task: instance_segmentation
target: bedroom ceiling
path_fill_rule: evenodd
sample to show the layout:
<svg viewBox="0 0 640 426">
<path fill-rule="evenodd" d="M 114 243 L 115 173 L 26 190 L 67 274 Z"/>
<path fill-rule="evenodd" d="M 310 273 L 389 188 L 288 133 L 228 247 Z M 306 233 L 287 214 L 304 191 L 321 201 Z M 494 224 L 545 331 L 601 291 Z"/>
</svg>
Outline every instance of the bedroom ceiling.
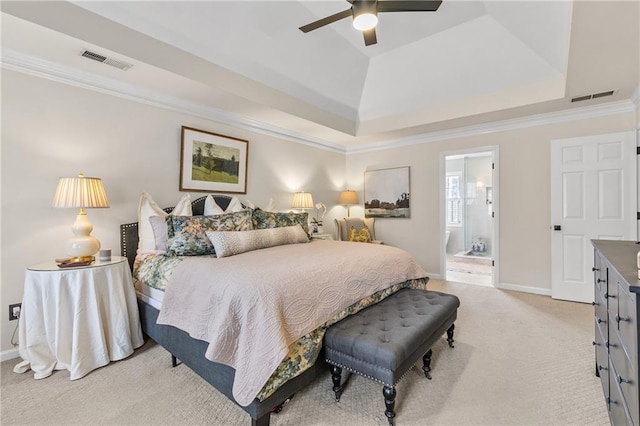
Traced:
<svg viewBox="0 0 640 426">
<path fill-rule="evenodd" d="M 437 12 L 391 13 L 379 15 L 378 44 L 366 47 L 348 18 L 304 35 L 297 27 L 350 7 L 345 0 L 328 1 L 152 1 L 24 2 L 1 1 L 3 65 L 34 63 L 106 85 L 209 110 L 283 134 L 300 135 L 331 147 L 350 150 L 417 135 L 520 117 L 630 99 L 639 85 L 639 6 L 637 1 L 472 1 L 444 0 Z M 127 72 L 81 57 L 82 48 L 134 65 Z M 614 90 L 614 95 L 571 104 L 571 97 Z"/>
</svg>

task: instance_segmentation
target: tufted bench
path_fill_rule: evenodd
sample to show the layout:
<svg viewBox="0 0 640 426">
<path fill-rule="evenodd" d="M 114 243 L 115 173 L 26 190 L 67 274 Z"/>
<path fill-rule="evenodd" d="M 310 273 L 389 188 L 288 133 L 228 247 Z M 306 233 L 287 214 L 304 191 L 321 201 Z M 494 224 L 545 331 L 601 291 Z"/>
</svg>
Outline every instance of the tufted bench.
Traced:
<svg viewBox="0 0 640 426">
<path fill-rule="evenodd" d="M 338 322 L 327 330 L 324 339 L 326 361 L 331 365 L 331 372 L 336 401 L 339 401 L 343 390 L 341 382 L 342 368 L 382 383 L 386 409 L 385 414 L 391 426 L 395 415 L 394 409 L 396 394 L 395 385 L 422 356 L 425 377 L 430 378 L 431 346 L 446 332 L 449 346 L 453 348 L 454 323 L 460 303 L 456 296 L 438 292 L 415 289 L 402 289 L 384 300 Z"/>
</svg>

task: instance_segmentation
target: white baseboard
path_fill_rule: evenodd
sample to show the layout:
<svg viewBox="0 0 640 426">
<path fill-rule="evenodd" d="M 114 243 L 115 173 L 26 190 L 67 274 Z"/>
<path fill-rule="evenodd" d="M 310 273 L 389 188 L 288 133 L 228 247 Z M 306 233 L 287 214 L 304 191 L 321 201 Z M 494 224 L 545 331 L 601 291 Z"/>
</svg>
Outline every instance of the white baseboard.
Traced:
<svg viewBox="0 0 640 426">
<path fill-rule="evenodd" d="M 495 288 L 506 290 L 510 290 L 547 296 L 551 296 L 551 289 L 547 289 L 543 288 L 527 286 L 517 284 L 507 283 L 502 282 L 495 286 Z M 443 279 L 441 274 L 433 273 L 429 273 L 428 275 L 430 279 L 436 279 L 441 280 Z M 478 285 L 476 284 L 468 284 L 471 285 Z"/>
<path fill-rule="evenodd" d="M 19 352 L 17 348 L 16 348 L 0 352 L 0 361 L 5 361 L 17 358 L 19 357 Z"/>
<path fill-rule="evenodd" d="M 535 294 L 547 296 L 551 296 L 551 289 L 546 289 L 537 287 L 525 286 L 516 284 L 506 283 L 500 283 L 495 287 L 504 290 L 510 290 L 522 292 Z"/>
</svg>

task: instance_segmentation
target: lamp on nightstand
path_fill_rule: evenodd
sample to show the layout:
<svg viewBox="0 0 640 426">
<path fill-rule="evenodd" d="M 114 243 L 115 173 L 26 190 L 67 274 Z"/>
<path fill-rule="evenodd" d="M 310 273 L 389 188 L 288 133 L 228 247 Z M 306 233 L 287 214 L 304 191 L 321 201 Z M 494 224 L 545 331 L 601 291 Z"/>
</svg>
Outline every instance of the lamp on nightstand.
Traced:
<svg viewBox="0 0 640 426">
<path fill-rule="evenodd" d="M 53 208 L 81 208 L 72 227 L 74 237 L 67 241 L 65 248 L 67 255 L 74 257 L 89 257 L 97 253 L 100 248 L 100 241 L 90 235 L 93 228 L 83 208 L 108 208 L 109 204 L 102 182 L 100 178 L 86 177 L 81 173 L 77 177 L 71 178 L 60 178 L 57 187 L 52 204 Z"/>
<path fill-rule="evenodd" d="M 350 217 L 349 206 L 352 205 L 359 204 L 358 196 L 356 191 L 350 190 L 346 190 L 341 192 L 338 202 L 338 204 L 345 205 L 347 208 L 347 213 L 348 211 L 347 217 Z"/>
<path fill-rule="evenodd" d="M 291 207 L 294 209 L 310 209 L 314 208 L 314 205 L 312 197 L 310 193 L 302 191 L 303 192 L 296 192 L 294 195 Z"/>
</svg>

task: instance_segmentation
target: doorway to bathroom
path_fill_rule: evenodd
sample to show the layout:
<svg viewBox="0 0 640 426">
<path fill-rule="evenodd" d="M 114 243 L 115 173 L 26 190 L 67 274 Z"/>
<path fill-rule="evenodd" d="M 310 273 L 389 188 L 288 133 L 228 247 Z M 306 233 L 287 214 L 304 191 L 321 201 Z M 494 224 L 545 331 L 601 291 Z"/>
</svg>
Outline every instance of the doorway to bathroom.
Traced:
<svg viewBox="0 0 640 426">
<path fill-rule="evenodd" d="M 441 157 L 442 183 L 442 237 L 443 245 L 441 251 L 443 278 L 447 280 L 486 286 L 494 286 L 497 279 L 497 255 L 498 251 L 497 226 L 498 183 L 497 174 L 497 147 L 489 147 L 481 149 L 443 153 Z"/>
</svg>

